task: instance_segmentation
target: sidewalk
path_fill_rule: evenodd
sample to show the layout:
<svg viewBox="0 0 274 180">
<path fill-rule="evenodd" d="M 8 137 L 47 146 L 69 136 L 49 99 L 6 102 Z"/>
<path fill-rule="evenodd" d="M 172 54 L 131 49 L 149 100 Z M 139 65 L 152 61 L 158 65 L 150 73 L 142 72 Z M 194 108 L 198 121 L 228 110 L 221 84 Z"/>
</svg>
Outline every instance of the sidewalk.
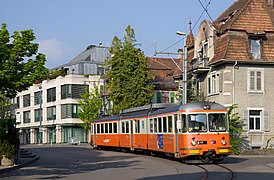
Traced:
<svg viewBox="0 0 274 180">
<path fill-rule="evenodd" d="M 20 168 L 29 164 L 33 162 L 34 162 L 40 158 L 38 155 L 33 154 L 27 150 L 21 148 L 20 151 L 20 161 L 18 165 L 8 166 L 0 166 L 0 174 L 2 174 L 11 170 L 15 169 Z"/>
</svg>

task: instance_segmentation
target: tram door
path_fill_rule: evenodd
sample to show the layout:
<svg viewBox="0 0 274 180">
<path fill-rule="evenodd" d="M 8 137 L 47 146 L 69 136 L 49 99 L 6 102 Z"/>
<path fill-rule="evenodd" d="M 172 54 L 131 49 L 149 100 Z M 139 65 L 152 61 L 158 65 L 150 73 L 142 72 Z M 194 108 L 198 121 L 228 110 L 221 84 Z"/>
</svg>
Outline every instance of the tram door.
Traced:
<svg viewBox="0 0 274 180">
<path fill-rule="evenodd" d="M 90 128 L 94 131 L 90 133 L 93 133 L 93 142 L 92 143 L 93 147 L 96 147 L 96 133 L 97 129 L 95 128 L 99 125 L 95 124 L 92 124 L 92 128 Z M 92 139 L 91 140 L 92 142 Z"/>
<path fill-rule="evenodd" d="M 130 149 L 133 150 L 134 150 L 134 133 L 132 132 L 134 132 L 133 128 L 134 126 L 134 122 L 132 119 L 130 122 Z"/>
<path fill-rule="evenodd" d="M 174 116 L 174 123 L 175 121 L 174 126 L 175 124 L 174 133 L 175 133 L 174 138 L 175 136 L 174 141 L 175 141 L 174 145 L 175 147 L 174 148 L 175 152 L 175 156 L 176 158 L 179 151 L 178 150 L 178 127 L 180 123 L 179 123 L 178 119 L 178 115 L 176 113 Z"/>
</svg>

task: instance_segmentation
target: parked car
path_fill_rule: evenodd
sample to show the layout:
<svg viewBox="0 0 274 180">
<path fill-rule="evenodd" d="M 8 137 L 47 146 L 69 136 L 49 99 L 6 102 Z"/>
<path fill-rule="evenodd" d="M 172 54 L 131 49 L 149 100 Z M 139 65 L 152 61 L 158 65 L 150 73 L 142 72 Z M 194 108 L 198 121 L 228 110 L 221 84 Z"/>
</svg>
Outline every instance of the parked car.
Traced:
<svg viewBox="0 0 274 180">
<path fill-rule="evenodd" d="M 80 141 L 79 140 L 77 137 L 70 137 L 68 143 L 68 144 L 73 145 L 78 145 Z"/>
</svg>

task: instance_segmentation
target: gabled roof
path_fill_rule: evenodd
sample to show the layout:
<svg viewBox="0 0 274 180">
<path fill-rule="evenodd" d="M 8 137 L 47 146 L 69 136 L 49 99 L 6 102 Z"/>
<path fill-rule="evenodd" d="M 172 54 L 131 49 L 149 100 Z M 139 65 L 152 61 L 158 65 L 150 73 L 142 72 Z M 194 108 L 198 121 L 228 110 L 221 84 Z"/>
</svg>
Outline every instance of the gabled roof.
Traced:
<svg viewBox="0 0 274 180">
<path fill-rule="evenodd" d="M 177 66 L 179 63 L 179 59 L 173 58 L 174 59 L 170 58 L 161 58 L 151 57 L 147 57 L 148 69 L 153 70 L 174 70 L 178 68 L 178 66 Z"/>
<path fill-rule="evenodd" d="M 151 75 L 155 77 L 153 84 L 154 84 L 156 89 L 168 90 L 169 89 L 175 89 L 178 87 L 174 84 L 176 84 L 173 79 L 173 77 L 177 71 L 178 71 L 180 66 L 179 65 L 180 60 L 179 59 L 167 58 L 161 58 L 151 57 L 147 57 L 147 63 L 150 76 Z"/>
</svg>

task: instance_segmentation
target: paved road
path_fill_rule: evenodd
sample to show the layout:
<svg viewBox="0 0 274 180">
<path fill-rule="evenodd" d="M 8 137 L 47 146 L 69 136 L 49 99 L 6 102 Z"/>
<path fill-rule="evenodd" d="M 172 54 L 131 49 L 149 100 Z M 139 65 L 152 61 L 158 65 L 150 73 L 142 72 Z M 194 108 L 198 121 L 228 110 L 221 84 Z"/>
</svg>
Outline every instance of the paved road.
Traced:
<svg viewBox="0 0 274 180">
<path fill-rule="evenodd" d="M 161 158 L 119 152 L 93 150 L 87 145 L 74 146 L 68 145 L 45 145 L 41 146 L 26 146 L 25 148 L 40 156 L 39 160 L 25 167 L 11 171 L 0 177 L 0 179 L 73 179 L 80 179 L 113 180 L 117 179 L 121 180 L 144 179 L 142 180 L 153 179 L 202 179 L 205 175 L 205 170 L 198 166 L 192 165 L 187 165 L 179 162 Z M 258 157 L 248 156 L 231 156 L 225 160 L 225 161 L 222 165 L 234 171 L 234 179 L 274 179 L 274 156 L 262 156 Z M 220 167 L 209 165 L 205 165 L 202 167 L 208 169 L 209 172 L 208 179 L 219 179 L 221 176 L 223 180 L 230 177 L 224 175 L 225 170 L 220 170 Z"/>
</svg>

